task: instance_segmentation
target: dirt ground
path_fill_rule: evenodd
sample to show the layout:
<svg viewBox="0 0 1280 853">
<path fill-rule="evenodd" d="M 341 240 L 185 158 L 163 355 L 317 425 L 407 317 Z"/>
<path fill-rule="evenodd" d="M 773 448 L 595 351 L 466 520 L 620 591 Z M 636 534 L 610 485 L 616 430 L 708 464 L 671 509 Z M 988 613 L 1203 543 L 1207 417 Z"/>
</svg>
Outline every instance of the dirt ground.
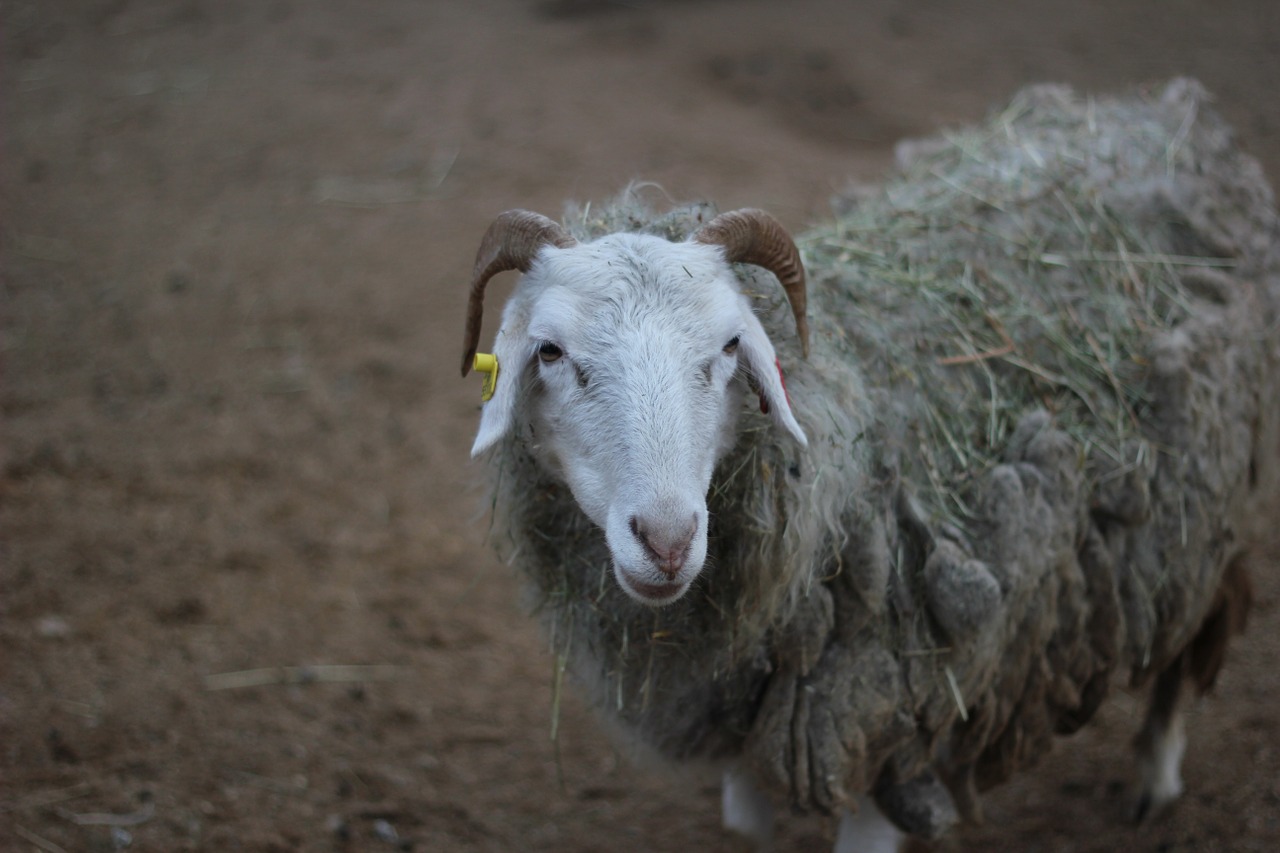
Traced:
<svg viewBox="0 0 1280 853">
<path fill-rule="evenodd" d="M 623 757 L 572 695 L 562 710 L 559 745 L 550 742 L 552 660 L 509 572 L 484 547 L 486 519 L 468 451 L 477 419 L 479 383 L 457 377 L 464 287 L 478 239 L 495 213 L 517 205 L 557 215 L 566 199 L 603 199 L 634 179 L 653 180 L 675 197 L 766 207 L 796 229 L 824 214 L 832 190 L 883 173 L 895 140 L 977 117 L 1025 83 L 1052 80 L 1103 92 L 1186 73 L 1202 78 L 1273 178 L 1280 177 L 1280 15 L 1272 2 L 957 2 L 486 0 L 462 4 L 413 0 L 3 0 L 2 15 L 3 466 L 0 470 L 0 850 L 732 851 L 742 849 L 719 829 L 715 785 L 676 778 Z M 988 799 L 988 824 L 956 834 L 939 851 L 1280 851 L 1280 572 L 1263 562 L 1255 616 L 1212 697 L 1193 711 L 1184 800 L 1168 816 L 1138 831 L 1124 821 L 1129 742 L 1142 706 L 1121 691 L 1095 726 Z M 784 821 L 780 850 L 821 851 L 831 843 L 827 824 L 798 816 Z"/>
</svg>

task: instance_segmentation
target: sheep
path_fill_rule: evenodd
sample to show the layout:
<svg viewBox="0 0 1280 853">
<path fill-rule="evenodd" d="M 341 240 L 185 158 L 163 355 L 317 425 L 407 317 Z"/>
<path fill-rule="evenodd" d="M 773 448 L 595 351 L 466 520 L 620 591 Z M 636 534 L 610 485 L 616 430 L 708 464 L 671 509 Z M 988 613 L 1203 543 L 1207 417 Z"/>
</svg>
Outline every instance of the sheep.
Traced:
<svg viewBox="0 0 1280 853">
<path fill-rule="evenodd" d="M 1135 686 L 1156 682 L 1139 738 L 1134 816 L 1140 820 L 1177 799 L 1185 735 L 1177 704 L 1184 680 L 1207 692 L 1249 608 L 1248 558 L 1277 490 L 1280 226 L 1268 184 L 1192 80 L 1175 80 L 1160 91 L 1113 99 L 1083 98 L 1060 86 L 1030 87 L 978 128 L 902 148 L 903 172 L 880 190 L 845 196 L 835 219 L 793 240 L 776 220 L 758 209 L 719 213 L 699 203 L 656 215 L 628 193 L 610 207 L 571 210 L 564 225 L 525 210 L 500 215 L 482 240 L 471 285 L 461 373 L 476 363 L 486 283 L 501 270 L 524 273 L 501 315 L 473 455 L 490 460 L 495 543 L 528 581 L 552 640 L 556 663 L 631 742 L 674 763 L 723 772 L 724 825 L 768 846 L 775 802 L 840 817 L 835 849 L 894 850 L 903 832 L 933 839 L 959 820 L 981 819 L 980 795 L 1089 721 L 1121 673 Z"/>
</svg>

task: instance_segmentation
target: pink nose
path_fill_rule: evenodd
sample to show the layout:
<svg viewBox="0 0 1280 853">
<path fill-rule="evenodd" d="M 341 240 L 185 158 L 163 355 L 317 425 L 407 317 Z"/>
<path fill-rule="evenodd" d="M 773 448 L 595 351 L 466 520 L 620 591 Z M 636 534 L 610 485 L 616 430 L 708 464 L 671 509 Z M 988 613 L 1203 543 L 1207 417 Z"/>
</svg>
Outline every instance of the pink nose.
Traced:
<svg viewBox="0 0 1280 853">
<path fill-rule="evenodd" d="M 658 570 L 669 579 L 673 579 L 684 565 L 689 555 L 692 541 L 697 531 L 697 517 L 695 514 L 686 525 L 652 522 L 633 515 L 630 520 L 630 528 L 633 534 L 642 545 Z"/>
</svg>

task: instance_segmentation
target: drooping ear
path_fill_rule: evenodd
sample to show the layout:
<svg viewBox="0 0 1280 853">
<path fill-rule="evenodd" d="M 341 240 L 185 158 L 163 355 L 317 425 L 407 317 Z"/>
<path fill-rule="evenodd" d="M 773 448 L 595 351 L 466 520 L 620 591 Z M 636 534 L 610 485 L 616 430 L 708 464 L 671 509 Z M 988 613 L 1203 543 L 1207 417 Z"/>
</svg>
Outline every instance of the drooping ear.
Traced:
<svg viewBox="0 0 1280 853">
<path fill-rule="evenodd" d="M 739 340 L 739 355 L 751 377 L 752 385 L 760 395 L 762 409 L 767 411 L 776 426 L 788 432 L 803 446 L 807 446 L 807 439 L 792 410 L 781 368 L 773 346 L 761 323 L 745 303 L 743 307 L 744 330 Z"/>
<path fill-rule="evenodd" d="M 521 307 L 513 300 L 504 312 L 503 322 L 494 343 L 494 354 L 497 358 L 498 372 L 495 382 L 493 396 L 483 404 L 479 428 L 471 452 L 473 458 L 483 454 L 508 434 L 513 427 L 516 410 L 535 350 L 535 343 L 527 332 L 527 320 Z"/>
<path fill-rule="evenodd" d="M 524 210 L 510 210 L 498 216 L 486 231 L 477 254 L 469 291 L 461 372 L 465 378 L 472 368 L 480 337 L 484 294 L 488 282 L 496 274 L 511 270 L 527 272 L 540 251 L 548 245 L 565 248 L 575 245 L 577 241 L 559 225 L 543 215 Z M 521 304 L 513 298 L 504 310 L 503 323 L 495 342 L 498 367 L 493 396 L 483 407 L 480 427 L 472 452 L 473 458 L 490 448 L 510 430 L 532 348 L 527 333 L 527 317 Z"/>
<path fill-rule="evenodd" d="M 480 337 L 484 294 L 488 281 L 498 273 L 511 270 L 526 272 L 541 249 L 548 245 L 565 248 L 575 245 L 577 241 L 559 225 L 541 214 L 519 209 L 507 211 L 497 217 L 487 230 L 478 250 L 469 291 L 461 372 L 465 378 L 472 368 Z"/>
</svg>

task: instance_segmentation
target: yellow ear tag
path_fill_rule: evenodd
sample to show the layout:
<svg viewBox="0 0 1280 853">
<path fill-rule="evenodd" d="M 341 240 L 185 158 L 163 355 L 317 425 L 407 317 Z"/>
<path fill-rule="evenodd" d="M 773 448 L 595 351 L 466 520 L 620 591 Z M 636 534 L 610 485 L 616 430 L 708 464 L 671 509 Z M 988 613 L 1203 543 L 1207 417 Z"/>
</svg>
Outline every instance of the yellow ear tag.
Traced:
<svg viewBox="0 0 1280 853">
<path fill-rule="evenodd" d="M 472 367 L 477 371 L 485 374 L 482 387 L 482 403 L 490 400 L 494 394 L 499 370 L 498 361 L 496 355 L 484 353 L 476 353 Z"/>
</svg>

